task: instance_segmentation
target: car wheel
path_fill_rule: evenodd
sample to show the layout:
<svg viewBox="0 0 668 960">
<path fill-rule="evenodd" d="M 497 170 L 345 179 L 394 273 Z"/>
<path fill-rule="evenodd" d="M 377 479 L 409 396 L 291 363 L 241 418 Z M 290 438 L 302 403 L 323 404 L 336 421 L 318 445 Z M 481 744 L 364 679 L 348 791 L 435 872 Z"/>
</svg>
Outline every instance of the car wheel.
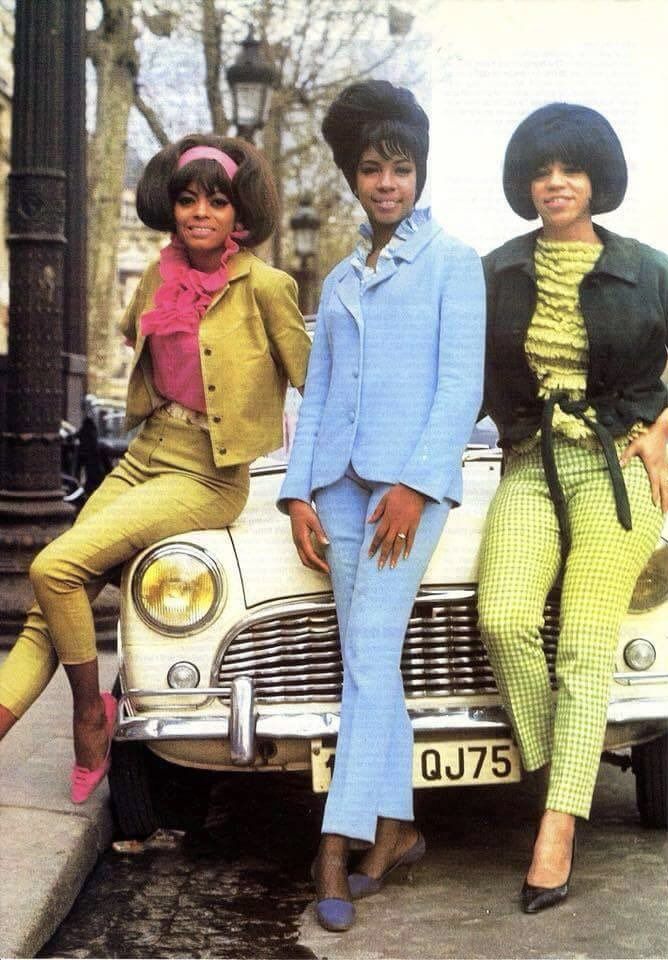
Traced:
<svg viewBox="0 0 668 960">
<path fill-rule="evenodd" d="M 143 840 L 160 827 L 192 831 L 201 829 L 206 818 L 212 776 L 209 772 L 175 766 L 154 755 L 143 742 L 113 742 L 109 780 L 111 803 L 118 836 Z"/>
<path fill-rule="evenodd" d="M 112 810 L 118 835 L 124 838 L 144 839 L 163 825 L 153 802 L 153 793 L 147 755 L 148 751 L 144 743 L 138 742 L 113 742 L 111 753 L 111 767 L 108 776 Z"/>
<path fill-rule="evenodd" d="M 113 741 L 111 753 L 111 767 L 108 775 L 112 810 L 115 820 L 117 836 L 125 838 L 144 839 L 161 827 L 177 829 L 194 830 L 201 828 L 206 818 L 212 775 L 207 771 L 179 767 L 163 760 L 152 752 L 143 741 L 130 742 Z M 120 695 L 118 682 L 114 688 L 115 695 Z"/>
<path fill-rule="evenodd" d="M 649 742 L 632 747 L 632 767 L 636 780 L 636 798 L 642 824 L 647 827 L 663 829 L 668 829 L 668 735 L 664 735 Z"/>
</svg>

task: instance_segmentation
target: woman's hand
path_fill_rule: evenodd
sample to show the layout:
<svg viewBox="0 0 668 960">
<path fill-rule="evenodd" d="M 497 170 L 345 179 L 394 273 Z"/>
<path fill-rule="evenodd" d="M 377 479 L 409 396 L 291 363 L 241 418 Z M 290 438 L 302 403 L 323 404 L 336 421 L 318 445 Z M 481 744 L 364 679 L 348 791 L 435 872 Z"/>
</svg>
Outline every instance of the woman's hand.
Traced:
<svg viewBox="0 0 668 960">
<path fill-rule="evenodd" d="M 288 504 L 288 510 L 290 518 L 292 531 L 292 537 L 302 564 L 312 569 L 329 574 L 329 566 L 317 552 L 313 543 L 313 537 L 324 546 L 329 544 L 316 512 L 310 504 L 298 499 L 289 499 Z"/>
<path fill-rule="evenodd" d="M 668 512 L 668 463 L 666 446 L 668 442 L 668 410 L 665 410 L 648 430 L 631 441 L 624 450 L 620 458 L 620 462 L 623 468 L 634 456 L 640 457 L 648 474 L 651 490 L 652 500 L 656 506 L 660 505 L 663 512 Z"/>
<path fill-rule="evenodd" d="M 424 495 L 409 487 L 396 483 L 381 499 L 368 520 L 369 523 L 379 523 L 370 546 L 368 556 L 372 558 L 379 549 L 378 568 L 382 570 L 389 557 L 391 569 L 395 567 L 401 555 L 406 559 L 411 551 L 426 499 Z"/>
</svg>

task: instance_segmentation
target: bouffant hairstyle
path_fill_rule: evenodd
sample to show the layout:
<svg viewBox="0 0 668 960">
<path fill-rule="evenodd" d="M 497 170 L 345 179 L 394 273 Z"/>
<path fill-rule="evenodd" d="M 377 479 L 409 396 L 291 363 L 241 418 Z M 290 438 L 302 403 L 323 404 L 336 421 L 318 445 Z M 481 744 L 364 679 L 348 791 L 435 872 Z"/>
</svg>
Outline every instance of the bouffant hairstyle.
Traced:
<svg viewBox="0 0 668 960">
<path fill-rule="evenodd" d="M 237 219 L 249 234 L 238 243 L 252 248 L 266 240 L 275 230 L 278 220 L 278 198 L 274 180 L 266 160 L 253 146 L 243 140 L 212 135 L 191 134 L 164 148 L 151 159 L 146 166 L 137 188 L 136 205 L 139 217 L 150 228 L 166 232 L 175 232 L 174 205 L 180 192 L 193 181 L 208 194 L 218 191 L 225 193 L 235 209 Z M 231 179 L 218 161 L 206 158 L 192 160 L 179 169 L 177 163 L 180 156 L 193 147 L 202 145 L 217 148 L 231 157 L 239 167 Z"/>
<path fill-rule="evenodd" d="M 382 80 L 370 80 L 353 84 L 342 91 L 329 107 L 322 124 L 322 134 L 332 150 L 334 162 L 341 170 L 351 188 L 355 193 L 356 173 L 361 154 L 369 147 L 373 147 L 386 159 L 397 154 L 410 158 L 416 165 L 416 202 L 422 192 L 426 179 L 426 169 L 429 144 L 429 119 L 409 90 Z"/>
<path fill-rule="evenodd" d="M 506 198 L 513 211 L 524 219 L 531 220 L 538 216 L 531 197 L 531 182 L 545 164 L 556 162 L 571 165 L 587 173 L 592 185 L 591 213 L 596 214 L 612 211 L 618 207 L 624 196 L 627 184 L 627 168 L 621 144 L 611 125 L 599 112 L 585 106 L 555 102 L 538 109 L 522 121 L 511 137 L 505 155 L 503 174 L 503 187 Z"/>
</svg>

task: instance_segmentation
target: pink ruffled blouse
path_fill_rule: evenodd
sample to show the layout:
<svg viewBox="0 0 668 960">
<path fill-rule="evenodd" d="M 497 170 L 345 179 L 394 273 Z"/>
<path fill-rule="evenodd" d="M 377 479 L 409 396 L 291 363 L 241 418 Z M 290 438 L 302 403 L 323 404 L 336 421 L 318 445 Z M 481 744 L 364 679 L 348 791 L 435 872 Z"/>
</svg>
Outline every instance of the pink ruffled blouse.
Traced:
<svg viewBox="0 0 668 960">
<path fill-rule="evenodd" d="M 206 413 L 206 406 L 199 351 L 199 324 L 214 295 L 228 283 L 227 261 L 239 248 L 232 233 L 226 239 L 219 269 L 212 273 L 199 271 L 190 265 L 184 245 L 174 235 L 170 244 L 161 250 L 159 270 L 163 281 L 154 298 L 154 308 L 144 313 L 140 320 L 141 333 L 147 336 L 151 356 L 155 390 L 169 400 L 175 401 L 190 409 Z"/>
</svg>

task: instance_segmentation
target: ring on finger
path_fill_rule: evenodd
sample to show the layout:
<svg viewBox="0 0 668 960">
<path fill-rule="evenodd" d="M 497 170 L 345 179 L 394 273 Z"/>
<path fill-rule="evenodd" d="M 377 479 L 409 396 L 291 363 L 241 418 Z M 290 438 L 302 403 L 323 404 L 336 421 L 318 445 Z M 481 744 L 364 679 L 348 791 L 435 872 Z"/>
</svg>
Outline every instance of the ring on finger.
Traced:
<svg viewBox="0 0 668 960">
<path fill-rule="evenodd" d="M 404 533 L 400 533 L 402 532 L 398 533 L 397 532 L 396 538 L 400 540 L 405 540 L 407 539 L 407 535 Z"/>
</svg>

